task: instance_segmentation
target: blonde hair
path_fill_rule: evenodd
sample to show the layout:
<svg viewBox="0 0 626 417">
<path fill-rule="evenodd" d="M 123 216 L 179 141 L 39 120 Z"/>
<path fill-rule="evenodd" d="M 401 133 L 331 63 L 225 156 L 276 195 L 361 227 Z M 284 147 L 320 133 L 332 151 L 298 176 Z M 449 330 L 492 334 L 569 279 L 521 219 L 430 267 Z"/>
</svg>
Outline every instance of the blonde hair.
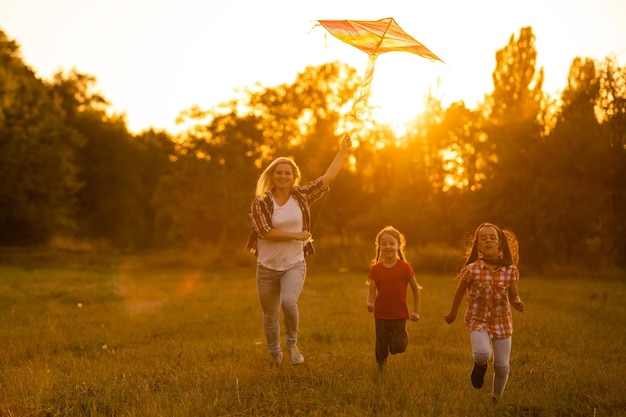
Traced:
<svg viewBox="0 0 626 417">
<path fill-rule="evenodd" d="M 292 168 L 293 173 L 294 177 L 294 186 L 298 185 L 301 177 L 301 173 L 299 168 L 293 159 L 286 157 L 279 157 L 272 161 L 266 168 L 259 177 L 256 186 L 256 196 L 260 196 L 273 188 L 272 177 L 275 171 L 277 166 L 281 164 L 289 164 Z"/>
<path fill-rule="evenodd" d="M 379 261 L 380 257 L 380 241 L 383 235 L 388 234 L 395 238 L 398 242 L 398 246 L 397 255 L 401 260 L 406 261 L 405 251 L 406 241 L 405 237 L 402 233 L 392 226 L 387 226 L 380 230 L 376 236 L 375 243 L 376 255 L 373 261 L 374 265 Z"/>
</svg>

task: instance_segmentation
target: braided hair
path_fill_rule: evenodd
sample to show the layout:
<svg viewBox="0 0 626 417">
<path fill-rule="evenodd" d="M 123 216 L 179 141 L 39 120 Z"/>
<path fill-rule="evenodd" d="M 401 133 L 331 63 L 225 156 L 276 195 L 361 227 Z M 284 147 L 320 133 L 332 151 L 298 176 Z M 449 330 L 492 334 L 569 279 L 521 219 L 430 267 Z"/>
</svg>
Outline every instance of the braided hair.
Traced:
<svg viewBox="0 0 626 417">
<path fill-rule="evenodd" d="M 405 237 L 402 233 L 392 226 L 387 226 L 380 230 L 376 236 L 375 243 L 376 254 L 372 263 L 375 264 L 380 260 L 380 241 L 383 235 L 388 234 L 395 238 L 398 242 L 398 246 L 397 255 L 401 260 L 406 261 L 405 251 L 406 241 Z"/>
</svg>

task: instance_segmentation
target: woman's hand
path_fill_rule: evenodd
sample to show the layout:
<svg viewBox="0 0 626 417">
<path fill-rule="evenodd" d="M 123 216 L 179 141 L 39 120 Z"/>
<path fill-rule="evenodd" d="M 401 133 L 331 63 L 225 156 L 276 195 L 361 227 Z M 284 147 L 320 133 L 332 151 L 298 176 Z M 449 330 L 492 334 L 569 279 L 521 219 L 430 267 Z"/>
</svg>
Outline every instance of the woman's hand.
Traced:
<svg viewBox="0 0 626 417">
<path fill-rule="evenodd" d="M 413 312 L 411 315 L 410 320 L 413 321 L 418 321 L 420 318 L 420 314 L 418 313 Z"/>
<path fill-rule="evenodd" d="M 294 234 L 295 236 L 294 238 L 297 240 L 303 241 L 303 242 L 307 240 L 312 236 L 310 232 L 306 231 L 301 231 L 303 232 L 298 232 Z"/>
<path fill-rule="evenodd" d="M 346 134 L 343 138 L 342 141 L 341 145 L 342 149 L 346 149 L 347 150 L 351 149 L 352 145 L 352 141 L 349 135 Z"/>
<path fill-rule="evenodd" d="M 352 141 L 349 135 L 345 135 L 342 140 L 340 149 L 337 154 L 335 158 L 324 174 L 321 177 L 324 185 L 327 186 L 335 179 L 339 172 L 347 156 L 352 145 Z"/>
</svg>

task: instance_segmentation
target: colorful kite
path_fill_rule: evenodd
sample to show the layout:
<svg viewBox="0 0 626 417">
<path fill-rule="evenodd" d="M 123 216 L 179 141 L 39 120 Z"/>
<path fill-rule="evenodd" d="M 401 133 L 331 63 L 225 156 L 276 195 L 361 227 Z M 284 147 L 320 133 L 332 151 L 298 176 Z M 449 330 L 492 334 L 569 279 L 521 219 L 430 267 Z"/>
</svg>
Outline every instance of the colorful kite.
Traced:
<svg viewBox="0 0 626 417">
<path fill-rule="evenodd" d="M 395 51 L 412 53 L 434 61 L 443 61 L 423 45 L 408 34 L 397 24 L 393 18 L 387 18 L 374 21 L 346 20 L 317 20 L 320 24 L 334 36 L 342 41 L 355 47 L 367 53 L 369 57 L 359 96 L 354 104 L 353 110 L 359 102 L 364 102 L 369 93 L 371 82 L 373 78 L 374 68 L 376 60 L 380 54 Z"/>
</svg>

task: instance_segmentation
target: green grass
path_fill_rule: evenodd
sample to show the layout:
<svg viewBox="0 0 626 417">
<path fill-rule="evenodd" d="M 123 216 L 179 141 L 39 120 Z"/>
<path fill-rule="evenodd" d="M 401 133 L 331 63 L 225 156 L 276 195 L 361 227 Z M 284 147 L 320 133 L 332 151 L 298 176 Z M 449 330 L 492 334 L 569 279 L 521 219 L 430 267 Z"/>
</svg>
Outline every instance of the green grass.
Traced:
<svg viewBox="0 0 626 417">
<path fill-rule="evenodd" d="M 503 401 L 495 406 L 490 403 L 491 367 L 482 390 L 474 390 L 469 382 L 472 360 L 468 336 L 460 320 L 449 326 L 444 321 L 456 284 L 453 276 L 418 276 L 422 289 L 422 320 L 409 324 L 410 344 L 406 353 L 390 357 L 386 369 L 380 374 L 375 366 L 373 317 L 365 309 L 365 272 L 327 272 L 311 267 L 300 302 L 301 319 L 299 343 L 307 362 L 296 368 L 285 361 L 281 369 L 271 369 L 263 335 L 261 312 L 255 289 L 254 270 L 216 271 L 200 267 L 149 267 L 140 258 L 96 259 L 66 255 L 54 260 L 24 257 L 0 266 L 0 416 L 476 416 L 626 416 L 626 312 L 624 308 L 626 278 L 568 280 L 521 276 L 520 290 L 527 306 L 527 313 L 514 313 L 515 328 L 510 377 Z"/>
</svg>

